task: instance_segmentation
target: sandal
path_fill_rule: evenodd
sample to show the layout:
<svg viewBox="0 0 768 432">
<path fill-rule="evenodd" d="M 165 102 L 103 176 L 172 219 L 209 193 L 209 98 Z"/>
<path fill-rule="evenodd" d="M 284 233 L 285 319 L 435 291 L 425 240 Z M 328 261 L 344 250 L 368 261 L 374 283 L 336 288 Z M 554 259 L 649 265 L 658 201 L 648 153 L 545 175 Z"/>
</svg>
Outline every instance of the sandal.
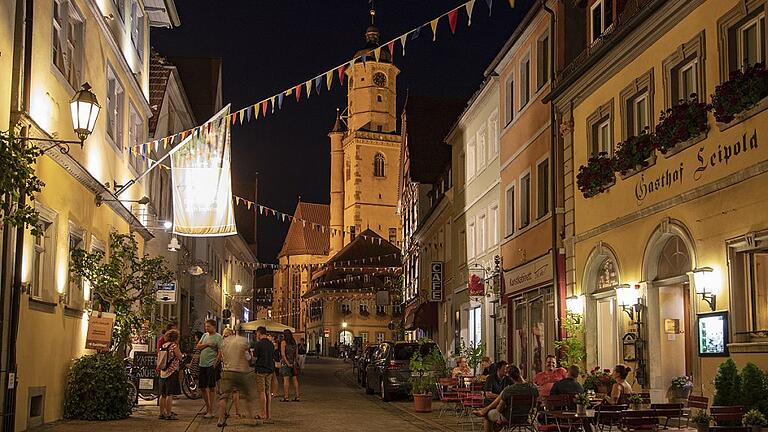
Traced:
<svg viewBox="0 0 768 432">
<path fill-rule="evenodd" d="M 300 402 L 300 398 L 298 397 L 296 397 L 291 401 L 296 402 Z"/>
</svg>

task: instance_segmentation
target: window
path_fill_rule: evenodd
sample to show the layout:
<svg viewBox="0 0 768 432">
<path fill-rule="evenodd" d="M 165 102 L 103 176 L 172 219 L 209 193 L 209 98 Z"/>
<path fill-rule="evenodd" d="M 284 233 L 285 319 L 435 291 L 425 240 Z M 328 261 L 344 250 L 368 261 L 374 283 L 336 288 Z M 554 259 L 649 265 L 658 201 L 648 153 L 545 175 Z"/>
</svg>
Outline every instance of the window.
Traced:
<svg viewBox="0 0 768 432">
<path fill-rule="evenodd" d="M 384 342 L 385 338 L 385 333 L 381 332 L 377 332 L 376 335 L 376 339 L 377 343 L 381 343 Z"/>
<path fill-rule="evenodd" d="M 84 22 L 74 5 L 68 0 L 53 0 L 53 40 L 52 47 L 53 63 L 74 89 L 78 89 L 82 83 L 84 31 Z"/>
<path fill-rule="evenodd" d="M 530 222 L 530 192 L 531 186 L 530 184 L 531 180 L 530 173 L 526 173 L 520 180 L 521 195 L 520 198 L 520 229 L 524 228 L 528 226 Z"/>
<path fill-rule="evenodd" d="M 385 315 L 386 313 L 385 305 L 376 305 L 376 313 L 379 315 Z"/>
<path fill-rule="evenodd" d="M 473 220 L 468 226 L 467 233 L 467 253 L 469 258 L 475 257 L 476 228 Z"/>
<path fill-rule="evenodd" d="M 84 306 L 83 301 L 83 281 L 81 277 L 76 275 L 70 270 L 72 267 L 72 253 L 78 249 L 83 249 L 84 246 L 83 241 L 83 232 L 74 227 L 70 222 L 69 242 L 68 257 L 69 255 L 68 278 L 68 288 L 65 297 L 65 305 L 75 308 L 81 308 Z"/>
<path fill-rule="evenodd" d="M 665 99 L 666 106 L 670 107 L 682 100 L 689 100 L 694 93 L 701 99 L 706 94 L 705 79 L 704 51 L 705 39 L 703 31 L 688 42 L 680 46 L 662 62 Z"/>
<path fill-rule="evenodd" d="M 347 181 L 349 181 L 351 178 L 351 164 L 349 159 L 347 158 L 345 161 L 345 176 Z"/>
<path fill-rule="evenodd" d="M 487 218 L 486 214 L 482 214 L 478 216 L 477 248 L 476 248 L 478 255 L 482 254 L 486 250 L 487 228 Z"/>
<path fill-rule="evenodd" d="M 477 148 L 477 159 L 478 173 L 486 164 L 486 128 L 482 127 L 477 133 L 476 138 Z"/>
<path fill-rule="evenodd" d="M 736 5 L 718 21 L 718 40 L 726 49 L 720 49 L 720 75 L 721 81 L 727 80 L 731 72 L 742 68 L 746 65 L 752 65 L 765 62 L 766 54 L 765 11 L 765 3 L 761 0 L 746 0 Z"/>
<path fill-rule="evenodd" d="M 367 304 L 362 303 L 360 304 L 359 305 L 359 312 L 361 315 L 368 314 L 368 308 Z"/>
<path fill-rule="evenodd" d="M 467 145 L 466 159 L 467 169 L 466 168 L 467 176 L 467 180 L 471 179 L 475 176 L 476 168 L 476 151 L 475 138 L 471 138 Z"/>
<path fill-rule="evenodd" d="M 521 62 L 520 71 L 520 110 L 527 105 L 530 99 L 530 54 Z"/>
<path fill-rule="evenodd" d="M 377 153 L 374 158 L 374 177 L 385 177 L 385 158 L 381 153 Z"/>
<path fill-rule="evenodd" d="M 511 74 L 507 81 L 506 88 L 505 111 L 505 125 L 509 125 L 514 118 L 514 78 Z"/>
<path fill-rule="evenodd" d="M 350 241 L 351 241 L 355 240 L 356 234 L 356 226 L 352 225 L 354 226 L 350 226 L 349 230 L 350 236 Z"/>
<path fill-rule="evenodd" d="M 52 218 L 41 219 L 41 227 L 38 235 L 34 237 L 33 263 L 30 293 L 31 297 L 41 300 L 55 301 L 54 296 L 54 282 L 53 278 L 54 274 L 55 258 L 55 229 Z M 40 206 L 36 204 L 36 209 L 40 211 Z"/>
<path fill-rule="evenodd" d="M 499 130 L 498 115 L 498 111 L 494 111 L 488 121 L 489 141 L 489 160 L 494 158 L 498 155 L 499 149 Z"/>
<path fill-rule="evenodd" d="M 506 213 L 505 220 L 506 229 L 505 232 L 507 236 L 514 234 L 515 230 L 515 189 L 514 185 L 510 185 L 510 187 L 506 191 L 506 195 L 505 199 L 506 203 L 505 212 Z"/>
<path fill-rule="evenodd" d="M 388 240 L 391 244 L 395 244 L 397 240 L 397 228 L 389 228 L 388 231 Z"/>
<path fill-rule="evenodd" d="M 343 314 L 347 314 L 351 313 L 351 306 L 347 303 L 342 303 L 341 306 L 341 310 Z"/>
<path fill-rule="evenodd" d="M 624 88 L 620 94 L 621 105 L 622 133 L 622 140 L 626 140 L 630 137 L 639 135 L 645 131 L 650 132 L 652 126 L 654 81 L 653 80 L 654 72 L 652 68 L 649 71 L 639 77 L 632 80 L 628 86 Z"/>
<path fill-rule="evenodd" d="M 482 322 L 481 309 L 480 306 L 469 309 L 468 314 L 468 341 L 470 346 L 479 346 L 482 342 Z"/>
<path fill-rule="evenodd" d="M 107 133 L 110 138 L 117 149 L 122 152 L 123 145 L 122 141 L 123 137 L 123 119 L 124 113 L 123 88 L 112 69 L 108 67 L 107 74 L 107 90 L 106 94 L 107 98 L 106 104 L 107 108 Z"/>
<path fill-rule="evenodd" d="M 549 36 L 548 31 L 537 40 L 537 90 L 539 90 L 549 81 L 550 57 Z"/>
<path fill-rule="evenodd" d="M 489 230 L 488 228 L 489 236 L 489 245 L 492 246 L 498 244 L 499 238 L 499 212 L 498 203 L 491 206 L 489 214 Z"/>
<path fill-rule="evenodd" d="M 549 180 L 550 176 L 549 169 L 549 160 L 545 159 L 537 165 L 537 219 L 546 215 L 549 211 L 550 192 L 549 191 Z"/>
<path fill-rule="evenodd" d="M 765 306 L 768 302 L 768 250 L 762 250 L 745 254 L 745 273 L 748 277 L 748 293 L 747 297 L 749 304 L 749 321 L 751 325 L 751 330 L 768 329 L 768 310 Z"/>
<path fill-rule="evenodd" d="M 610 102 L 600 107 L 587 118 L 587 128 L 589 148 L 589 156 L 592 157 L 604 152 L 610 156 L 613 151 L 613 132 L 612 128 L 613 106 L 613 99 Z"/>
<path fill-rule="evenodd" d="M 134 0 L 131 5 L 131 40 L 138 53 L 140 59 L 142 58 L 144 53 L 144 25 L 145 27 L 144 16 L 138 2 Z"/>
<path fill-rule="evenodd" d="M 368 332 L 360 332 L 359 334 L 361 338 L 363 344 L 367 344 L 368 342 Z"/>
<path fill-rule="evenodd" d="M 591 18 L 591 41 L 594 42 L 609 30 L 613 22 L 613 0 L 598 0 L 592 5 L 590 14 Z"/>
<path fill-rule="evenodd" d="M 737 32 L 738 38 L 737 45 L 738 59 L 742 59 L 745 65 L 751 65 L 763 62 L 764 46 L 764 35 L 763 37 L 765 23 L 764 14 L 761 15 L 751 20 L 738 28 Z"/>
<path fill-rule="evenodd" d="M 144 124 L 138 113 L 138 111 L 131 102 L 129 109 L 129 115 L 128 144 L 131 146 L 142 144 L 146 137 L 146 133 L 144 129 Z M 138 172 L 142 172 L 145 166 L 145 160 L 143 156 L 133 152 L 129 152 L 129 157 L 130 165 Z"/>
</svg>

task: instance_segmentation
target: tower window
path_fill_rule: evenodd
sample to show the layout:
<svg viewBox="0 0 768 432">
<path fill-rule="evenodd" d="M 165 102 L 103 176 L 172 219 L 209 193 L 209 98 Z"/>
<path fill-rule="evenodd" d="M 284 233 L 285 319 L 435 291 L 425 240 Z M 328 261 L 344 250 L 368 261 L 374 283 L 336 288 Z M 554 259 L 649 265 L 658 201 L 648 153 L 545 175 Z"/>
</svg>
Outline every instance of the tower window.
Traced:
<svg viewBox="0 0 768 432">
<path fill-rule="evenodd" d="M 384 157 L 381 153 L 377 153 L 375 157 L 374 158 L 374 176 L 377 177 L 385 177 Z"/>
<path fill-rule="evenodd" d="M 383 100 L 381 95 L 377 95 L 377 100 L 378 102 L 382 102 Z"/>
</svg>

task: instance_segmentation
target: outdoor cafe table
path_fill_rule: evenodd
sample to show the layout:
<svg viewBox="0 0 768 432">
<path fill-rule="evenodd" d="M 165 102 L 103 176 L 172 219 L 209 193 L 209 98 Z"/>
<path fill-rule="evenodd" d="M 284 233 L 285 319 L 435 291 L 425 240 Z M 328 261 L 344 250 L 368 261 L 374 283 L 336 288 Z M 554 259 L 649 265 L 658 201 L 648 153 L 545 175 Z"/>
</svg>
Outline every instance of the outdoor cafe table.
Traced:
<svg viewBox="0 0 768 432">
<path fill-rule="evenodd" d="M 566 411 L 548 412 L 547 415 L 556 418 L 568 420 L 577 419 L 581 419 L 583 427 L 585 431 L 589 431 L 593 430 L 593 423 L 596 416 L 596 410 L 592 409 L 587 409 L 585 413 L 581 414 L 575 411 Z"/>
</svg>

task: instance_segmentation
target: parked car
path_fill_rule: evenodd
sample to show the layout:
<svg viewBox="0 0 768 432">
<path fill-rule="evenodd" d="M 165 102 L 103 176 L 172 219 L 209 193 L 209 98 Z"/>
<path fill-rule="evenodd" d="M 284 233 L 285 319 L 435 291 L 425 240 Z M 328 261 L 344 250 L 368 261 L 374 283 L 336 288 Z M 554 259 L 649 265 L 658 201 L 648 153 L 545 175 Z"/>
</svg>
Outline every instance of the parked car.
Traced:
<svg viewBox="0 0 768 432">
<path fill-rule="evenodd" d="M 365 388 L 367 394 L 378 393 L 383 401 L 391 401 L 395 395 L 409 392 L 411 373 L 409 367 L 412 356 L 420 346 L 422 355 L 427 355 L 437 345 L 431 341 L 422 345 L 417 342 L 397 341 L 399 342 L 382 342 L 375 350 L 369 363 L 366 368 L 366 379 Z"/>
<path fill-rule="evenodd" d="M 366 346 L 356 361 L 357 371 L 357 381 L 360 386 L 364 388 L 366 387 L 367 367 L 370 363 L 371 360 L 374 353 L 379 346 L 375 344 Z"/>
</svg>

